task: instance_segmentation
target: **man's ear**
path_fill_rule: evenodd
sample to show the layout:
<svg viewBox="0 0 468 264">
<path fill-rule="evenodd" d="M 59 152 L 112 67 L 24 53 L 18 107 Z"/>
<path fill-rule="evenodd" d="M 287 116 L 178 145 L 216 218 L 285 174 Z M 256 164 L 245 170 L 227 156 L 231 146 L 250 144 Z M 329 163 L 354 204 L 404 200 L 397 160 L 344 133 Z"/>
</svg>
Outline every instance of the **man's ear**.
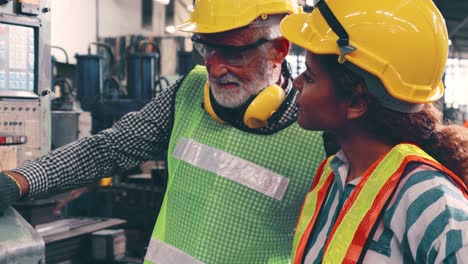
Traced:
<svg viewBox="0 0 468 264">
<path fill-rule="evenodd" d="M 348 120 L 352 120 L 357 119 L 361 117 L 367 112 L 369 101 L 369 97 L 366 91 L 365 87 L 363 83 L 360 83 L 356 88 L 353 95 L 352 96 L 349 100 L 347 115 Z"/>
<path fill-rule="evenodd" d="M 276 52 L 275 51 L 274 58 L 275 62 L 279 63 L 281 64 L 286 58 L 289 52 L 291 44 L 290 41 L 289 41 L 283 37 L 282 37 L 275 39 L 273 43 L 274 43 L 273 46 L 274 47 Z"/>
</svg>

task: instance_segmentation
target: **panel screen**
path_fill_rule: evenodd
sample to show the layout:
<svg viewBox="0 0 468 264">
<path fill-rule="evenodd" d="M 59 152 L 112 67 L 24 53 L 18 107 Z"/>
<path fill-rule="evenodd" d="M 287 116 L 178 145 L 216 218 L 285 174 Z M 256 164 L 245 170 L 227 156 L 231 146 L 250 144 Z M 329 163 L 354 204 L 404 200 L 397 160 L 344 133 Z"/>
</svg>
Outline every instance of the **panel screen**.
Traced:
<svg viewBox="0 0 468 264">
<path fill-rule="evenodd" d="M 16 91 L 20 92 L 22 91 L 35 92 L 35 40 L 34 29 L 30 27 L 21 26 L 6 24 L 0 24 L 0 91 Z"/>
</svg>

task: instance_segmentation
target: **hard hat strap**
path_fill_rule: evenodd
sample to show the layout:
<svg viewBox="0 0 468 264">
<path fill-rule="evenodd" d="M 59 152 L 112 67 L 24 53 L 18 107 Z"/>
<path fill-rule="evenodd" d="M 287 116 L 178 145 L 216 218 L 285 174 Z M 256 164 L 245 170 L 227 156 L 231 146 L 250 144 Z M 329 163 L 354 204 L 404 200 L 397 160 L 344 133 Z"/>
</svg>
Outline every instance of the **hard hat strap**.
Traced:
<svg viewBox="0 0 468 264">
<path fill-rule="evenodd" d="M 327 4 L 325 0 L 320 0 L 317 4 L 318 8 L 325 20 L 334 32 L 338 35 L 339 39 L 336 41 L 339 47 L 341 52 L 341 56 L 339 58 L 339 62 L 342 63 L 344 62 L 344 56 L 349 53 L 356 50 L 355 46 L 349 45 L 349 35 L 345 29 L 333 13 Z"/>
</svg>

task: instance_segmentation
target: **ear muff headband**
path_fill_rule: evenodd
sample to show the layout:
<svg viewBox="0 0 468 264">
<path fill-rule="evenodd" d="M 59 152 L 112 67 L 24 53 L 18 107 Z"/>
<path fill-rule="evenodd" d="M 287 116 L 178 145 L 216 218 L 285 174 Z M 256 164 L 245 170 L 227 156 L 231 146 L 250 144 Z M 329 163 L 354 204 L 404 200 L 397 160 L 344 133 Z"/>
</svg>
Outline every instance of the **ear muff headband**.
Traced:
<svg viewBox="0 0 468 264">
<path fill-rule="evenodd" d="M 223 124 L 224 122 L 215 112 L 211 103 L 210 97 L 209 84 L 207 81 L 204 88 L 204 110 L 214 119 L 218 122 Z"/>
<path fill-rule="evenodd" d="M 246 126 L 253 129 L 258 128 L 264 127 L 268 125 L 268 120 L 278 109 L 281 105 L 285 99 L 286 95 L 284 89 L 277 85 L 274 84 L 267 87 L 260 92 L 252 101 L 246 109 L 243 115 L 243 121 Z M 204 88 L 204 107 L 205 111 L 219 123 L 225 123 L 216 113 L 211 102 L 209 86 L 208 81 Z"/>
</svg>

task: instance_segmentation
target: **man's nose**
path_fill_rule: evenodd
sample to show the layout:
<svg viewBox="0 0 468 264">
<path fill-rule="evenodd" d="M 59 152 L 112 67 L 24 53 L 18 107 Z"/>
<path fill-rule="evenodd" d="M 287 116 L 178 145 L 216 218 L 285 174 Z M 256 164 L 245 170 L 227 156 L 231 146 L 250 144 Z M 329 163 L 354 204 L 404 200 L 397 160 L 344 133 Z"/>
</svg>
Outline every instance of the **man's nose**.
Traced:
<svg viewBox="0 0 468 264">
<path fill-rule="evenodd" d="M 210 77 L 214 78 L 218 78 L 223 76 L 228 73 L 228 66 L 230 66 L 218 56 L 216 54 L 212 54 L 212 55 L 206 58 L 205 61 L 208 73 L 209 73 Z"/>
</svg>

